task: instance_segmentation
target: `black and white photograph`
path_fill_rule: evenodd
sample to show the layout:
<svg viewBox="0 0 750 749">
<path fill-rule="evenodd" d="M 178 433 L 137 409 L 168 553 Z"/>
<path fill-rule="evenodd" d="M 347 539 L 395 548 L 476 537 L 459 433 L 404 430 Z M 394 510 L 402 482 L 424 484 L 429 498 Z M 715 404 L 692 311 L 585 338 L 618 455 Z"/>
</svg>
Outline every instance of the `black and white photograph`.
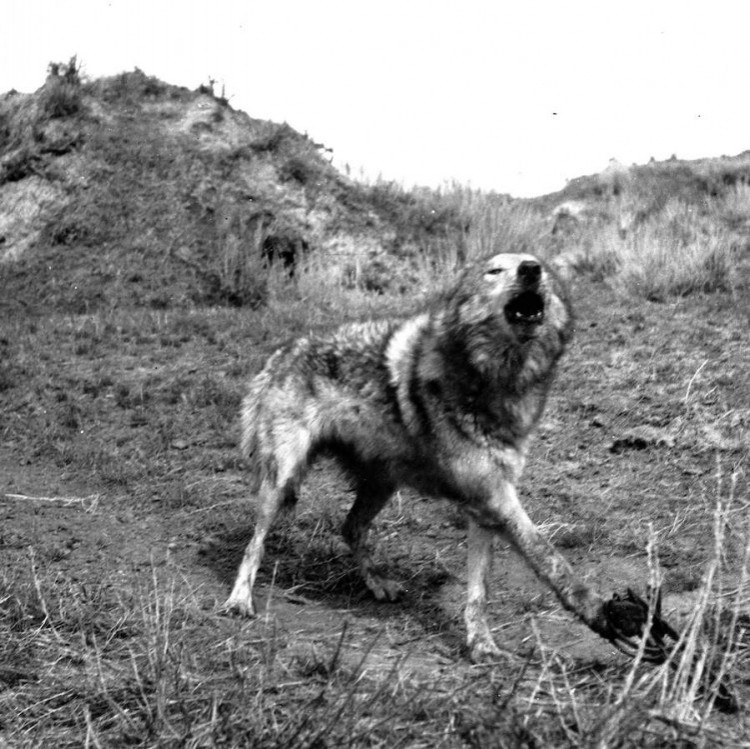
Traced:
<svg viewBox="0 0 750 749">
<path fill-rule="evenodd" d="M 438 0 L 187 0 L 5 0 L 0 51 L 0 749 L 144 747 L 295 749 L 409 749 L 750 747 L 750 4 L 740 0 L 647 2 Z"/>
</svg>

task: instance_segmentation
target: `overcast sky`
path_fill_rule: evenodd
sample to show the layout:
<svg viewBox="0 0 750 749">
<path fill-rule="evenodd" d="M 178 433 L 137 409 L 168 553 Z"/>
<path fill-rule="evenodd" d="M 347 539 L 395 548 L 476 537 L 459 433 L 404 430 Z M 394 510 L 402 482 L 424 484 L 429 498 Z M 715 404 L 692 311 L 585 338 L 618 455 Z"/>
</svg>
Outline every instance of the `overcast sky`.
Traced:
<svg viewBox="0 0 750 749">
<path fill-rule="evenodd" d="M 258 118 L 284 122 L 333 148 L 337 166 L 348 162 L 356 174 L 361 166 L 368 176 L 436 186 L 451 180 L 521 196 L 536 195 L 562 188 L 566 179 L 603 170 L 611 157 L 626 164 L 670 157 L 689 158 L 735 154 L 750 148 L 750 2 L 743 0 L 618 2 L 571 0 L 482 1 L 360 0 L 181 0 L 2 0 L 3 43 L 0 47 L 0 90 L 33 91 L 43 83 L 48 62 L 77 55 L 88 77 L 111 75 L 136 67 L 165 81 L 194 88 L 212 78 L 223 84 L 232 106 Z"/>
</svg>

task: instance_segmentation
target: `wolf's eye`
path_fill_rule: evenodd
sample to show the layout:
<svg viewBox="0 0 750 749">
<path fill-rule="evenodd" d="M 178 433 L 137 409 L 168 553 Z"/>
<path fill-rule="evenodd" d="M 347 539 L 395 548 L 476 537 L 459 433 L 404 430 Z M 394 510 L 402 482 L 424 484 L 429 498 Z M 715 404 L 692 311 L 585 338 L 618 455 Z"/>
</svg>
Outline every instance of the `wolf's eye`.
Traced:
<svg viewBox="0 0 750 749">
<path fill-rule="evenodd" d="M 486 275 L 497 275 L 501 274 L 506 271 L 505 270 L 504 268 L 499 268 L 495 267 L 497 268 L 491 268 L 486 271 Z"/>
</svg>

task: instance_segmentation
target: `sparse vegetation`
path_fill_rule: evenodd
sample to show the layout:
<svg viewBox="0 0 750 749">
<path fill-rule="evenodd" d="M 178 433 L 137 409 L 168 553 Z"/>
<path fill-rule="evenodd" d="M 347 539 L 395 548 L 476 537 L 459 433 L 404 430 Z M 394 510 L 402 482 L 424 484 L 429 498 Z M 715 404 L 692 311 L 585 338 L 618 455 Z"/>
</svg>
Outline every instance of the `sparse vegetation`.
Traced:
<svg viewBox="0 0 750 749">
<path fill-rule="evenodd" d="M 693 206 L 672 200 L 658 213 L 651 216 L 638 225 L 623 231 L 609 223 L 588 228 L 583 235 L 584 251 L 572 251 L 577 268 L 605 281 L 618 291 L 635 299 L 642 298 L 661 301 L 698 292 L 732 291 L 738 260 L 737 251 L 740 238 L 732 235 L 716 214 L 722 206 L 712 207 L 712 212 L 702 214 Z"/>
<path fill-rule="evenodd" d="M 58 118 L 70 117 L 80 114 L 83 106 L 83 101 L 81 87 L 80 68 L 76 57 L 72 56 L 67 63 L 50 63 L 48 70 L 48 77 L 40 98 L 40 102 L 43 115 L 51 119 Z"/>
<path fill-rule="evenodd" d="M 388 182 L 361 186 L 338 175 L 311 140 L 284 125 L 253 121 L 212 94 L 171 87 L 138 71 L 102 81 L 81 81 L 77 62 L 58 67 L 37 101 L 17 94 L 0 99 L 0 196 L 43 195 L 23 230 L 0 215 L 1 253 L 23 239 L 23 254 L 0 260 L 0 467 L 0 745 L 17 746 L 537 746 L 741 746 L 747 744 L 750 676 L 747 493 L 750 382 L 746 321 L 750 211 L 748 158 L 650 164 L 574 181 L 560 194 L 523 202 L 462 187 L 409 191 Z M 458 512 L 415 496 L 398 496 L 379 520 L 383 554 L 410 588 L 404 603 L 391 607 L 369 602 L 337 537 L 349 494 L 328 465 L 315 471 L 295 519 L 273 531 L 260 585 L 272 602 L 257 621 L 238 621 L 218 613 L 251 527 L 242 462 L 236 451 L 235 420 L 247 377 L 280 342 L 314 329 L 369 316 L 408 314 L 421 306 L 466 259 L 508 247 L 534 250 L 569 275 L 580 322 L 577 342 L 559 377 L 523 483 L 526 504 L 558 546 L 607 588 L 662 582 L 666 616 L 684 635 L 673 663 L 658 668 L 624 658 L 591 638 L 501 549 L 496 570 L 500 595 L 491 607 L 498 642 L 508 645 L 508 662 L 479 668 L 466 663 L 457 634 L 465 528 Z M 552 210 L 563 201 L 580 201 L 584 213 L 557 224 Z M 651 430 L 649 440 L 623 437 L 636 428 Z"/>
</svg>

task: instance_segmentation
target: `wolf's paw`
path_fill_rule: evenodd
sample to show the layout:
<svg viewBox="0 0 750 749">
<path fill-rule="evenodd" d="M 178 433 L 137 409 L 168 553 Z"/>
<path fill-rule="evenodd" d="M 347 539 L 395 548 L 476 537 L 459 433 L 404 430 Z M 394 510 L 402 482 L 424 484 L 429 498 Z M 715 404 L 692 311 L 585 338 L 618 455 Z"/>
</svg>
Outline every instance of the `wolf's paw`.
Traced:
<svg viewBox="0 0 750 749">
<path fill-rule="evenodd" d="M 486 637 L 476 637 L 473 641 L 468 644 L 469 658 L 472 663 L 478 664 L 494 662 L 509 659 L 509 654 L 497 646 L 491 636 L 487 635 Z"/>
<path fill-rule="evenodd" d="M 378 601 L 396 602 L 402 596 L 405 591 L 404 587 L 399 581 L 388 578 L 378 573 L 370 571 L 364 577 L 365 584 Z"/>
<path fill-rule="evenodd" d="M 236 597 L 231 594 L 220 609 L 224 614 L 234 615 L 253 619 L 256 615 L 255 607 L 251 597 Z"/>
</svg>

